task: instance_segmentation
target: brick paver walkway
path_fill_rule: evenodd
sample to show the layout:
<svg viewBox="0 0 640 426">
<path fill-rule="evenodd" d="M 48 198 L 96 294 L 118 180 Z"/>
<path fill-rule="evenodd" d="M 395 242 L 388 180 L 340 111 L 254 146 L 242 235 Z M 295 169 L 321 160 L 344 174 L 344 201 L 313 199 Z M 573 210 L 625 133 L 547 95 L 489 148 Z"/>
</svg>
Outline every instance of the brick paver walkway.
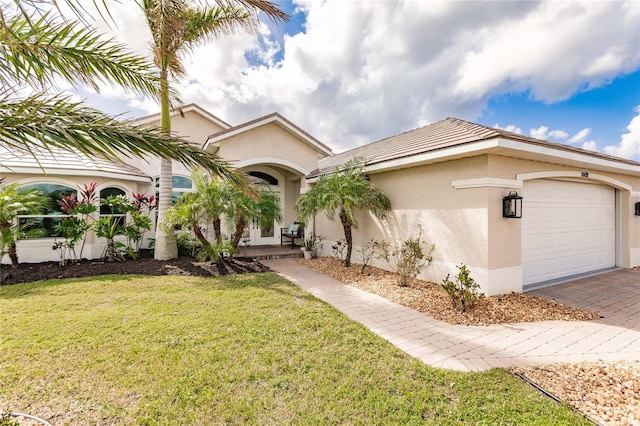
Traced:
<svg viewBox="0 0 640 426">
<path fill-rule="evenodd" d="M 381 297 L 344 284 L 328 276 L 303 266 L 294 259 L 281 259 L 262 262 L 313 295 L 329 303 L 353 319 L 360 322 L 405 352 L 433 366 L 465 371 L 478 371 L 496 367 L 590 360 L 640 360 L 640 272 L 627 270 L 617 271 L 582 280 L 569 285 L 563 285 L 535 291 L 537 295 L 568 301 L 573 305 L 599 311 L 606 317 L 600 320 L 575 322 L 553 321 L 482 326 L 452 325 L 432 318 L 422 313 L 389 301 Z"/>
</svg>

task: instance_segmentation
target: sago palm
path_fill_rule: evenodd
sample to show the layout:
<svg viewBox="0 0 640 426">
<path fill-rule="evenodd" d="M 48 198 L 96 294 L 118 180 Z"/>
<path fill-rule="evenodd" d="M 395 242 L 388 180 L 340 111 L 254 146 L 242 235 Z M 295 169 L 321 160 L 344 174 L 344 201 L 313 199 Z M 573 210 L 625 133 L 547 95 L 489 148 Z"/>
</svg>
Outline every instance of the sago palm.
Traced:
<svg viewBox="0 0 640 426">
<path fill-rule="evenodd" d="M 181 56 L 195 47 L 220 35 L 240 29 L 253 30 L 257 23 L 257 12 L 262 11 L 273 19 L 286 19 L 287 15 L 275 6 L 272 2 L 264 0 L 217 1 L 213 6 L 188 0 L 139 0 L 152 36 L 152 46 L 154 61 L 159 70 L 160 85 L 161 129 L 169 135 L 171 129 L 169 92 L 170 94 L 169 78 L 177 79 L 186 75 Z M 166 212 L 171 205 L 172 177 L 172 166 L 170 158 L 161 155 L 160 164 L 158 220 L 161 224 Z M 177 258 L 177 245 L 172 228 L 158 225 L 156 233 L 154 258 L 162 260 Z"/>
<path fill-rule="evenodd" d="M 346 164 L 344 168 L 337 170 L 332 173 L 321 176 L 312 188 L 300 197 L 296 205 L 297 210 L 304 219 L 309 218 L 319 211 L 324 211 L 327 217 L 332 220 L 337 212 L 343 228 L 347 247 L 347 251 L 344 261 L 345 266 L 350 267 L 353 244 L 352 229 L 359 227 L 355 212 L 360 209 L 368 211 L 381 219 L 385 217 L 387 212 L 391 207 L 391 202 L 384 192 L 371 184 L 364 174 L 364 164 L 352 161 Z"/>
</svg>

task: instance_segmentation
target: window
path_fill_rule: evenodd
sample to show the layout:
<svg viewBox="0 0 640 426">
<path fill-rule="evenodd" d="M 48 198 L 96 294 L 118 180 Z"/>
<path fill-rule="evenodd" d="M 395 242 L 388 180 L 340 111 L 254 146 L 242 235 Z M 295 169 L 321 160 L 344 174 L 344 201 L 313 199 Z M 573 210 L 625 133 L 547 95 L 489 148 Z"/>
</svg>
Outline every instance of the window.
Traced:
<svg viewBox="0 0 640 426">
<path fill-rule="evenodd" d="M 108 197 L 113 196 L 126 196 L 125 192 L 121 189 L 113 187 L 108 187 L 100 190 L 100 216 L 113 216 L 119 218 L 120 225 L 123 225 L 125 222 L 125 212 L 121 208 L 117 206 L 113 207 L 103 204 L 104 200 Z"/>
<path fill-rule="evenodd" d="M 251 178 L 250 181 L 254 184 L 266 184 L 274 186 L 278 186 L 278 179 L 267 173 L 262 172 L 258 171 L 251 171 L 247 173 Z"/>
<path fill-rule="evenodd" d="M 192 192 L 192 180 L 188 178 L 176 175 L 172 176 L 172 204 L 175 204 L 182 194 L 186 192 Z M 159 178 L 155 178 L 156 195 L 156 199 L 160 200 L 159 199 Z"/>
<path fill-rule="evenodd" d="M 55 230 L 56 225 L 60 223 L 66 216 L 57 201 L 63 196 L 67 196 L 71 194 L 77 194 L 77 190 L 64 185 L 48 183 L 35 184 L 23 186 L 23 188 L 36 188 L 42 190 L 49 198 L 49 202 L 42 214 L 36 215 L 18 215 L 18 223 L 21 234 L 21 238 L 25 239 L 48 238 L 60 236 Z"/>
</svg>

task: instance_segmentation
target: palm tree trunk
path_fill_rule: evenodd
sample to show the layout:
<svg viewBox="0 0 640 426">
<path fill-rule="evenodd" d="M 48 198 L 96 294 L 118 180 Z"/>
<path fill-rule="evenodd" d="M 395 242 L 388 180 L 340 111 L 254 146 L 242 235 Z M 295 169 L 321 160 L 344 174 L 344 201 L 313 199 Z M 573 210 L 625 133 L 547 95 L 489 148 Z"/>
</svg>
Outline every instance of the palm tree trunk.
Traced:
<svg viewBox="0 0 640 426">
<path fill-rule="evenodd" d="M 342 224 L 344 229 L 345 239 L 347 243 L 347 251 L 344 262 L 345 267 L 350 267 L 351 263 L 351 258 L 353 245 L 352 232 L 352 226 L 348 219 L 346 214 L 343 209 L 341 209 L 339 215 Z"/>
<path fill-rule="evenodd" d="M 214 232 L 214 234 L 217 244 L 222 244 L 221 222 L 221 221 L 220 217 L 216 217 L 212 219 L 212 224 Z"/>
<path fill-rule="evenodd" d="M 238 247 L 245 229 L 247 225 L 247 221 L 246 218 L 240 218 L 236 220 L 233 238 L 232 241 L 232 246 L 234 250 L 235 251 Z"/>
<path fill-rule="evenodd" d="M 9 243 L 8 251 L 7 253 L 11 261 L 11 264 L 12 268 L 17 268 L 19 263 L 18 261 L 17 250 L 15 240 L 14 240 Z"/>
<path fill-rule="evenodd" d="M 158 213 L 156 231 L 154 257 L 157 260 L 168 260 L 178 258 L 177 244 L 175 234 L 172 227 L 163 225 L 163 220 L 166 214 L 167 210 L 172 204 L 172 160 L 165 158 L 160 158 L 159 198 L 158 203 Z M 171 129 L 170 120 L 169 91 L 168 78 L 166 70 L 161 70 L 160 74 L 161 88 L 161 129 L 169 135 Z"/>
</svg>

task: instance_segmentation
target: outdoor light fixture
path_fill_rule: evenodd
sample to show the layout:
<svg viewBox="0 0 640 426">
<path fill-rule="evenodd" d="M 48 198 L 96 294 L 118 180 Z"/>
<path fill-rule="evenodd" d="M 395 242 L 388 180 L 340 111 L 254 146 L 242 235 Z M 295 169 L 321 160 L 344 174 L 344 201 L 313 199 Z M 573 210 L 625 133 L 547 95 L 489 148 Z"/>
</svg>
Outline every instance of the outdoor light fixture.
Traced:
<svg viewBox="0 0 640 426">
<path fill-rule="evenodd" d="M 508 218 L 522 218 L 522 203 L 523 197 L 518 195 L 516 191 L 511 191 L 508 196 L 503 198 L 503 217 Z"/>
<path fill-rule="evenodd" d="M 635 205 L 635 214 L 636 216 L 640 216 L 640 202 L 636 202 Z"/>
</svg>

